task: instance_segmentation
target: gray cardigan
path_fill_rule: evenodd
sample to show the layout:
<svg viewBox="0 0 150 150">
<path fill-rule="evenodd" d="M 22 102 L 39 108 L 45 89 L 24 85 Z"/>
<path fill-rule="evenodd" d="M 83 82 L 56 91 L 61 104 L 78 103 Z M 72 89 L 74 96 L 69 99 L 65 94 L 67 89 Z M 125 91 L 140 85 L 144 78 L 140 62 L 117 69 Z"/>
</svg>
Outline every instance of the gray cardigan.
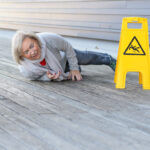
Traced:
<svg viewBox="0 0 150 150">
<path fill-rule="evenodd" d="M 52 52 L 60 63 L 63 69 L 64 71 L 65 69 L 67 59 L 69 64 L 70 70 L 79 70 L 78 62 L 76 56 L 76 55 L 70 43 L 61 36 L 57 34 L 53 33 L 44 32 L 42 33 L 37 33 L 37 35 L 39 38 L 40 39 L 42 38 L 46 43 L 46 47 Z M 25 69 L 22 65 L 19 65 L 19 69 L 20 71 L 23 75 L 24 76 L 32 80 L 51 81 L 49 80 L 52 80 L 48 78 L 46 74 L 41 75 L 43 76 L 37 77 L 36 74 L 34 78 L 33 76 L 31 77 L 30 75 Z M 64 52 L 65 56 L 63 58 L 62 56 L 62 52 Z M 46 66 L 47 69 L 50 66 Z M 38 65 L 40 65 L 39 63 Z"/>
</svg>

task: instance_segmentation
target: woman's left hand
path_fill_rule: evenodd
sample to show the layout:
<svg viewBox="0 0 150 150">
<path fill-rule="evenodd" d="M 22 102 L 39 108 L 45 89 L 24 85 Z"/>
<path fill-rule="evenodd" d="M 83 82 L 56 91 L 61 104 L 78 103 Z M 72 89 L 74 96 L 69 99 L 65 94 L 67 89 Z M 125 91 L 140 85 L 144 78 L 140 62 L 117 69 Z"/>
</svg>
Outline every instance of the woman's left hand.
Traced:
<svg viewBox="0 0 150 150">
<path fill-rule="evenodd" d="M 49 71 L 47 71 L 47 74 L 48 78 L 52 79 L 53 80 L 59 79 L 59 77 L 61 74 L 60 70 L 57 74 L 55 73 L 53 74 Z"/>
<path fill-rule="evenodd" d="M 68 79 L 72 79 L 74 81 L 76 79 L 78 81 L 82 80 L 82 77 L 79 71 L 77 70 L 71 70 L 69 73 Z"/>
</svg>

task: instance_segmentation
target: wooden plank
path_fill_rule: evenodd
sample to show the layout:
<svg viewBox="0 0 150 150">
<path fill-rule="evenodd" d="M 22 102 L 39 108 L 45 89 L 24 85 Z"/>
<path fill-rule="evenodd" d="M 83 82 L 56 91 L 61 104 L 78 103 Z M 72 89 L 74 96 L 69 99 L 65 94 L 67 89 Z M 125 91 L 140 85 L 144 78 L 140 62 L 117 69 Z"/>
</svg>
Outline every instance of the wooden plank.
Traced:
<svg viewBox="0 0 150 150">
<path fill-rule="evenodd" d="M 63 149 L 69 150 L 69 148 L 73 148 L 71 149 L 75 150 L 75 146 L 74 146 L 57 136 L 53 134 L 53 132 L 44 128 L 40 127 L 37 123 L 34 123 L 32 118 L 40 116 L 38 115 L 35 116 L 32 112 L 21 109 L 14 104 L 15 103 L 10 103 L 11 101 L 10 99 L 9 106 L 7 105 L 3 105 L 3 103 L 2 103 L 0 112 L 1 112 L 6 115 L 3 116 L 9 121 L 12 126 L 12 127 L 9 128 L 15 128 L 16 126 L 18 127 L 17 131 L 15 131 L 14 135 L 16 136 L 19 134 L 19 136 L 23 136 L 21 137 L 24 138 L 28 141 L 24 141 L 24 139 L 21 139 L 21 141 L 28 142 L 29 142 L 23 134 L 32 134 L 27 136 L 32 136 L 30 135 L 34 136 L 29 138 L 31 139 L 34 137 L 35 137 L 32 142 L 34 143 L 29 143 L 33 145 L 36 141 L 37 142 L 37 147 L 35 144 L 35 148 L 41 150 L 39 149 L 43 150 L 43 148 L 45 148 L 49 150 L 58 150 L 61 148 L 65 148 Z M 26 130 L 22 133 L 18 134 L 19 131 L 20 130 Z M 11 130 L 7 127 L 8 132 L 12 133 L 13 131 Z M 8 99 L 4 99 L 7 100 L 2 102 L 7 102 Z M 37 141 L 39 140 L 42 142 L 39 142 Z M 45 144 L 45 146 L 42 145 Z M 36 140 L 35 139 L 36 137 Z"/>
<path fill-rule="evenodd" d="M 146 9 L 150 8 L 150 2 L 146 0 L 140 1 L 137 0 L 133 1 L 127 0 L 126 5 L 127 8 L 135 8 L 133 9 L 137 8 L 135 9 L 141 9 L 142 8 Z"/>
<path fill-rule="evenodd" d="M 56 1 L 60 2 L 62 1 L 65 2 L 72 2 L 79 1 L 79 2 L 83 1 L 87 2 L 94 1 L 105 1 L 103 0 L 10 0 L 12 1 L 6 0 L 0 0 L 0 2 L 5 3 L 5 2 L 9 3 L 13 2 L 14 4 L 14 2 L 21 3 L 19 2 L 23 3 L 27 3 L 38 2 L 36 3 L 41 2 L 58 2 Z M 119 0 L 110 0 L 113 1 L 121 1 Z M 111 1 L 109 0 L 104 0 L 107 1 Z"/>
<path fill-rule="evenodd" d="M 52 124 L 52 122 L 51 123 L 49 122 L 50 124 L 48 125 L 48 120 L 47 121 L 45 120 L 47 123 L 48 126 L 50 126 L 49 128 L 52 128 L 53 129 L 53 131 L 56 130 L 51 127 Z M 55 128 L 60 128 L 60 127 L 57 127 L 57 124 L 54 123 L 55 124 Z M 18 109 L 15 107 L 15 111 L 18 111 Z M 32 115 L 30 115 L 34 117 L 34 114 L 32 113 Z M 42 118 L 40 118 L 41 121 L 43 121 L 43 119 Z M 41 117 L 43 116 L 44 114 L 41 114 Z M 36 116 L 36 120 L 38 118 L 38 116 Z M 63 120 L 60 118 L 62 120 L 61 123 L 63 123 Z M 71 132 L 67 130 L 67 131 L 64 132 Z M 71 127 L 67 127 L 67 129 Z M 79 137 L 75 139 L 79 139 Z M 23 112 L 23 109 L 22 109 L 22 112 Z M 48 114 L 45 114 L 45 115 L 48 115 Z M 60 131 L 59 131 L 59 134 L 60 134 Z M 84 138 L 81 139 L 84 140 Z M 26 114 L 28 113 L 26 112 Z M 50 118 L 52 118 L 52 116 Z M 68 137 L 69 135 L 67 135 Z M 69 124 L 67 123 L 70 126 Z M 59 129 L 56 129 L 59 130 Z M 74 131 L 71 131 L 74 132 Z M 38 123 L 36 122 L 36 123 Z M 43 124 L 43 123 L 41 122 Z M 44 124 L 46 124 L 44 123 Z M 66 135 L 65 136 L 66 137 Z M 93 145 L 93 146 L 95 146 Z M 12 107 L 11 107 L 12 108 Z M 53 120 L 52 120 L 53 121 Z M 38 122 L 39 122 L 39 121 Z M 65 123 L 65 122 L 64 122 Z M 60 126 L 60 125 L 59 125 Z M 62 130 L 62 129 L 61 130 Z M 58 132 L 58 131 L 57 131 Z M 62 132 L 62 131 L 61 131 Z M 78 131 L 79 132 L 79 131 Z M 81 131 L 80 132 L 81 132 Z M 83 131 L 82 131 L 83 132 Z M 92 135 L 91 136 L 92 136 Z M 73 138 L 74 139 L 74 138 Z M 81 143 L 82 143 L 82 142 Z M 96 143 L 96 142 L 95 142 Z"/>
<path fill-rule="evenodd" d="M 3 3 L 4 2 L 4 3 L 7 2 L 7 3 L 12 3 L 12 2 L 14 3 L 14 2 L 18 2 L 19 3 L 21 2 L 21 3 L 31 3 L 31 2 L 34 2 L 35 3 L 35 2 L 55 2 L 57 1 L 60 2 L 63 1 L 64 2 L 64 1 L 68 1 L 69 2 L 69 1 L 93 1 L 93 0 L 11 0 L 10 2 L 9 0 L 0 0 L 0 2 L 2 2 Z M 97 1 L 97 0 L 94 0 L 94 1 Z M 106 0 L 107 1 L 107 0 Z M 109 1 L 109 0 L 108 1 Z M 116 0 L 115 0 L 116 1 Z"/>
<path fill-rule="evenodd" d="M 10 9 L 0 9 L 1 14 L 2 13 L 7 12 L 11 13 L 14 12 L 19 13 L 17 12 L 30 13 L 39 13 L 39 12 L 44 14 L 47 13 L 56 13 L 57 15 L 57 13 L 61 14 L 59 13 L 66 14 L 91 14 L 93 15 L 98 14 L 109 15 L 107 14 L 119 15 L 117 14 L 124 15 L 137 15 L 135 16 L 142 15 L 148 15 L 150 14 L 150 10 L 148 9 L 144 9 L 144 8 L 136 10 L 138 9 L 134 8 L 136 9 L 131 8 L 133 9 L 128 8 L 124 9 L 95 9 L 90 8 L 88 9 L 78 9 L 74 8 L 62 9 L 57 8 L 53 9 L 49 8 L 48 9 L 44 8 L 38 9 L 30 9 L 32 8 L 28 9 L 29 8 L 23 9 L 16 9 L 12 8 Z"/>
<path fill-rule="evenodd" d="M 54 145 L 54 150 L 56 149 L 60 149 L 60 148 L 69 150 L 69 148 L 71 148 L 75 149 L 76 146 L 76 150 L 81 148 L 83 145 L 84 138 L 77 143 L 79 144 L 75 144 L 75 142 L 79 140 L 80 136 L 84 136 L 82 135 L 73 133 L 75 132 L 79 132 L 79 131 L 72 129 L 72 125 L 69 124 L 71 123 L 70 121 L 68 125 L 66 121 L 59 122 L 63 125 L 59 125 L 58 121 L 53 120 L 53 116 L 51 116 L 47 114 L 52 120 L 51 122 L 45 120 L 44 114 L 40 116 L 40 118 L 36 115 L 35 117 L 35 114 L 28 116 L 22 112 L 21 113 L 22 117 L 20 117 L 20 121 L 26 116 L 28 118 L 30 118 L 30 121 L 26 122 L 30 125 L 34 125 L 35 130 L 31 130 L 30 128 L 30 132 L 36 134 L 36 135 L 41 134 L 42 140 L 46 141 L 51 144 Z M 15 119 L 16 117 L 18 118 L 18 116 L 17 115 L 13 116 L 12 115 L 8 117 L 12 120 L 14 119 L 17 120 L 16 122 L 18 122 L 19 119 Z M 44 128 L 42 127 L 41 127 L 37 130 L 36 125 L 37 127 L 40 123 L 42 125 L 40 126 L 44 126 Z M 59 138 L 56 138 L 55 134 L 59 135 Z M 68 137 L 66 136 L 70 137 L 69 142 L 66 138 Z M 74 142 L 74 146 L 70 144 L 70 143 Z M 69 136 L 68 133 L 71 132 L 72 132 L 72 136 L 71 133 Z M 45 126 L 47 124 L 48 127 L 46 129 Z M 99 147 L 106 148 L 102 146 L 103 144 Z M 70 126 L 67 128 L 63 126 L 65 126 Z M 85 144 L 85 148 L 87 148 L 88 150 L 88 148 Z M 83 131 L 80 133 L 84 133 L 84 131 Z M 60 138 L 64 138 L 63 140 Z M 36 124 L 34 123 L 35 121 L 36 123 Z M 61 117 L 60 119 L 62 120 Z M 42 134 L 43 131 L 43 136 Z M 44 139 L 43 137 L 44 134 Z M 59 129 L 60 127 L 60 131 Z M 43 121 L 44 120 L 46 121 Z M 63 133 L 65 134 L 62 134 Z M 77 137 L 79 138 L 76 138 Z M 86 141 L 86 138 L 85 139 Z M 73 142 L 70 142 L 71 141 Z"/>
<path fill-rule="evenodd" d="M 86 27 L 84 28 L 88 27 L 92 29 L 93 27 L 93 29 L 100 28 L 100 29 L 103 28 L 111 28 L 115 30 L 115 29 L 119 29 L 120 31 L 121 27 L 123 17 L 122 15 L 122 19 L 120 16 L 120 21 L 118 17 L 118 20 L 114 20 L 109 18 L 107 19 L 102 17 L 101 19 L 103 20 L 99 21 L 98 20 L 93 22 L 92 20 L 74 20 L 67 18 L 70 20 L 62 19 L 61 20 L 54 18 L 56 19 L 50 19 L 30 18 L 32 17 L 28 18 L 12 17 L 1 16 L 1 17 L 0 21 L 2 22 L 6 22 L 11 23 L 16 22 L 24 24 L 39 24 L 37 25 L 43 24 L 44 26 L 44 24 L 49 26 L 52 25 L 58 26 L 59 25 L 60 27 L 67 26 L 74 27 L 72 26 L 79 27 Z M 149 17 L 148 19 L 150 19 Z"/>
<path fill-rule="evenodd" d="M 57 115 L 53 119 L 51 115 L 51 117 L 49 117 L 49 114 L 41 114 L 40 119 L 43 123 L 43 120 L 44 122 L 46 121 L 47 125 L 47 126 L 44 126 L 49 129 L 54 127 L 52 126 L 53 123 L 55 127 L 57 126 L 59 122 L 58 121 L 58 120 L 62 123 L 61 124 L 63 123 L 63 118 L 61 118 L 59 117 L 59 120 Z M 80 130 L 80 129 L 78 129 L 80 132 L 81 134 L 84 131 L 86 131 L 85 128 L 88 128 L 84 126 L 86 125 L 87 126 L 89 126 L 89 125 L 88 121 L 89 123 L 88 119 L 87 122 L 86 122 L 82 122 L 83 123 L 85 123 L 85 125 L 84 125 L 83 124 L 84 130 L 82 129 L 82 132 Z M 81 115 L 80 116 L 80 120 L 75 120 L 75 121 L 74 124 L 78 122 L 79 123 L 83 120 L 81 119 L 83 115 L 85 117 L 83 118 L 84 120 L 85 121 L 85 119 L 86 119 L 84 114 L 83 114 Z M 41 122 L 38 119 L 39 118 L 38 116 L 34 117 L 35 114 L 33 113 L 32 112 L 32 116 L 29 117 L 33 117 L 32 119 L 35 118 L 34 119 L 36 118 L 37 120 L 37 122 L 35 119 L 36 123 L 37 123 L 38 120 L 38 122 L 39 123 Z M 127 139 L 128 142 L 130 142 L 128 141 L 132 142 L 134 141 L 130 141 L 130 140 L 132 139 L 130 134 L 130 136 L 129 135 L 124 139 L 124 143 Z M 137 132 L 136 130 L 136 136 L 138 136 L 138 138 L 141 133 L 139 131 Z M 111 123 L 112 128 L 113 126 L 114 119 L 111 120 L 110 118 L 111 122 L 112 120 L 113 122 L 109 123 L 109 126 Z M 142 148 L 139 146 L 141 145 L 136 143 L 137 150 L 138 148 Z M 107 137 L 108 140 L 109 138 L 109 136 L 107 135 L 103 135 L 103 137 L 107 138 L 105 137 Z M 90 122 L 90 127 L 92 125 L 92 127 L 95 123 L 94 122 L 91 124 Z M 72 118 L 71 121 L 73 121 L 74 119 L 73 115 L 71 118 Z M 21 113 L 23 116 L 24 112 L 23 114 L 23 109 L 20 110 L 22 110 Z M 90 120 L 91 119 L 96 117 L 92 116 L 91 116 Z M 48 126 L 48 122 L 52 125 L 51 126 Z M 124 126 L 118 122 L 120 126 L 121 125 L 123 128 Z M 66 123 L 64 122 L 64 125 L 61 125 L 64 127 L 65 124 L 66 127 Z M 141 143 L 145 141 L 146 142 L 143 138 Z M 106 130 L 108 130 L 108 128 L 104 130 L 106 134 Z M 18 111 L 18 110 L 15 106 L 15 110 Z M 29 116 L 27 113 L 28 112 L 24 113 L 28 115 L 26 116 Z M 95 119 L 98 121 L 100 118 Z M 52 129 L 52 130 L 56 132 L 55 129 Z M 109 119 L 104 118 L 107 119 L 103 122 L 107 122 L 105 121 Z M 144 138 L 146 135 L 143 134 Z M 86 117 L 89 118 L 89 115 Z M 59 130 L 59 126 L 57 129 L 58 130 Z M 123 132 L 123 129 L 120 130 Z M 126 130 L 125 133 L 128 133 Z M 109 144 L 111 145 L 111 143 L 106 143 Z M 63 114 L 62 110 L 61 113 L 62 114 Z M 45 117 L 46 120 L 45 121 L 44 120 Z M 116 134 L 116 130 L 114 130 L 115 132 Z M 60 131 L 59 131 L 59 135 L 60 135 Z M 101 141 L 103 141 L 104 142 L 102 138 Z M 81 128 L 81 124 L 80 125 L 80 128 Z M 11 108 L 13 108 L 12 105 Z M 114 125 L 115 127 L 117 126 L 115 125 Z M 118 125 L 117 128 L 119 128 Z M 113 144 L 115 142 L 114 140 Z M 69 112 L 68 115 L 70 114 Z M 68 126 L 67 129 L 69 128 Z M 72 134 L 74 135 L 73 132 Z M 100 123 L 102 123 L 101 121 Z M 42 125 L 41 123 L 40 125 Z M 67 132 L 66 130 L 65 132 Z M 97 132 L 99 132 L 98 130 Z M 100 134 L 102 135 L 102 133 Z M 128 138 L 130 137 L 130 139 Z M 65 114 L 64 115 L 65 117 Z M 137 127 L 137 124 L 136 125 Z M 89 128 L 88 129 L 89 131 Z M 128 128 L 127 129 L 128 131 Z M 134 139 L 134 136 L 133 138 Z"/>
<path fill-rule="evenodd" d="M 3 150 L 8 150 L 6 148 L 1 145 L 0 144 L 0 149 Z"/>
<path fill-rule="evenodd" d="M 26 31 L 43 32 L 53 32 L 62 35 L 67 36 L 80 37 L 88 38 L 99 39 L 103 39 L 112 40 L 112 36 L 114 41 L 118 41 L 120 38 L 120 30 L 105 29 L 91 30 L 88 27 L 87 31 L 85 28 L 68 28 L 57 26 L 59 27 L 53 26 L 49 27 L 51 26 L 44 27 L 46 26 L 33 25 L 29 24 L 31 25 L 25 24 L 27 25 L 12 23 L 1 23 L 0 26 L 1 28 L 8 29 L 24 30 Z M 150 35 L 149 36 L 150 38 Z"/>
<path fill-rule="evenodd" d="M 0 26 L 1 28 L 10 29 L 22 30 L 38 32 L 53 32 L 61 35 L 70 36 L 70 35 L 76 37 L 92 38 L 95 39 L 106 39 L 111 40 L 113 35 L 113 40 L 118 40 L 120 36 L 120 31 L 117 31 L 116 29 L 116 34 L 113 30 L 100 31 L 98 32 L 97 30 L 93 31 L 89 30 L 91 29 L 85 30 L 85 28 L 78 28 L 81 30 L 76 30 L 72 28 L 68 29 L 70 28 L 61 27 L 61 28 L 52 27 L 46 26 L 48 27 L 36 25 L 30 25 L 32 24 L 28 25 L 18 24 L 16 26 L 16 23 L 11 24 L 9 23 L 1 23 Z M 109 32 L 110 31 L 112 32 Z"/>
<path fill-rule="evenodd" d="M 19 141 L 21 143 L 23 143 L 21 149 L 23 149 L 23 147 L 27 147 L 29 149 L 35 150 L 40 149 L 41 149 L 41 150 L 45 148 L 45 149 L 50 145 L 45 144 L 47 143 L 42 143 L 40 139 L 36 140 L 38 139 L 36 138 L 27 131 L 22 128 L 20 128 L 18 124 L 14 122 L 9 121 L 9 119 L 6 119 L 4 116 L 3 118 L 0 114 L 0 119 L 1 123 L 0 128 L 5 131 L 7 131 L 8 134 Z M 16 144 L 16 147 L 12 146 L 12 149 L 14 149 L 18 147 L 19 149 L 19 144 Z M 7 141 L 6 145 L 11 145 L 11 141 Z M 4 147 L 6 147 L 5 144 Z"/>
<path fill-rule="evenodd" d="M 80 14 L 81 15 L 75 14 L 77 15 L 69 14 L 57 14 L 53 13 L 47 14 L 49 13 L 42 14 L 38 13 L 40 14 L 33 13 L 32 16 L 28 13 L 22 13 L 24 12 L 16 13 L 14 12 L 10 13 L 6 12 L 2 14 L 1 12 L 0 17 L 3 18 L 7 18 L 5 17 L 10 18 L 27 19 L 31 20 L 29 19 L 39 19 L 39 20 L 43 18 L 44 19 L 49 20 L 53 19 L 51 20 L 60 20 L 69 21 L 67 20 L 74 21 L 83 21 L 104 22 L 115 22 L 113 23 L 118 22 L 116 23 L 120 22 L 120 23 L 122 22 L 122 18 L 125 16 L 122 15 L 115 15 L 117 16 L 111 15 L 112 14 L 106 15 L 105 16 L 98 14 L 100 15 L 94 15 L 90 14 L 86 15 Z"/>
<path fill-rule="evenodd" d="M 30 8 L 35 9 L 40 8 L 38 9 L 43 8 L 65 8 L 63 9 L 70 8 L 75 8 L 79 9 L 80 8 L 84 9 L 95 8 L 93 9 L 100 8 L 125 8 L 126 6 L 126 1 L 96 1 L 66 1 L 59 2 L 55 1 L 54 2 L 48 1 L 50 2 L 45 2 L 41 1 L 43 2 L 28 2 L 28 3 L 26 2 L 22 3 L 24 2 L 19 2 L 11 3 L 7 2 L 5 3 L 1 3 L 0 8 L 7 9 L 14 8 L 18 9 L 19 7 L 19 9 Z"/>
<path fill-rule="evenodd" d="M 0 116 L 1 126 L 2 129 L 7 130 L 8 133 L 13 136 L 20 141 L 21 141 L 26 145 L 28 145 L 28 148 L 34 150 L 41 150 L 45 149 L 50 150 L 55 150 L 57 146 L 56 146 L 52 143 L 55 140 L 61 141 L 57 138 L 51 133 L 40 127 L 29 120 L 28 120 L 22 117 L 24 116 L 18 115 L 17 117 L 17 113 L 13 113 L 15 112 L 10 109 L 6 108 L 3 106 L 1 106 L 1 112 L 5 115 L 3 116 L 4 117 Z M 60 146 L 60 144 L 56 141 L 55 144 L 59 144 L 59 148 Z M 10 144 L 8 140 L 7 144 Z M 2 125 L 3 123 L 4 125 L 3 127 Z M 13 146 L 12 149 L 14 148 Z M 16 112 L 16 110 L 14 111 Z M 53 137 L 53 140 L 52 139 Z"/>
<path fill-rule="evenodd" d="M 70 21 L 58 20 L 54 20 L 50 19 L 52 20 L 40 19 L 28 19 L 12 18 L 7 18 L 1 17 L 0 21 L 3 22 L 7 22 L 11 23 L 16 22 L 19 24 L 35 24 L 40 26 L 41 25 L 52 26 L 68 27 L 75 27 L 79 28 L 81 27 L 95 29 L 110 29 L 110 28 L 115 30 L 118 29 L 120 30 L 121 28 L 121 24 L 119 23 L 111 23 L 111 25 L 106 23 L 107 22 L 98 22 L 82 21 Z"/>
<path fill-rule="evenodd" d="M 22 142 L 18 141 L 14 136 L 12 136 L 6 131 L 0 128 L 0 145 L 3 145 L 1 146 L 8 150 L 14 150 L 18 149 L 23 150 L 28 150 L 29 149 L 28 145 L 26 148 L 26 145 Z M 8 143 L 9 140 L 9 145 Z"/>
<path fill-rule="evenodd" d="M 96 15 L 89 14 L 83 15 L 85 14 L 61 14 L 57 13 L 59 14 L 52 13 L 48 14 L 48 13 L 43 14 L 39 14 L 33 13 L 32 16 L 28 13 L 24 13 L 20 12 L 21 13 L 14 13 L 16 12 L 9 13 L 6 12 L 2 14 L 1 12 L 0 17 L 2 18 L 6 18 L 6 19 L 10 17 L 11 18 L 23 20 L 21 19 L 30 19 L 28 20 L 33 19 L 37 20 L 36 19 L 38 20 L 43 19 L 47 20 L 68 21 L 82 21 L 97 22 L 101 22 L 110 23 L 108 24 L 113 23 L 120 23 L 121 25 L 122 21 L 122 18 L 126 16 L 119 14 L 114 15 L 110 14 L 105 15 L 101 14 L 94 14 Z M 146 18 L 150 19 L 150 16 L 146 16 Z M 131 15 L 128 15 L 125 17 L 129 16 L 133 16 Z M 138 16 L 145 17 L 141 15 L 140 15 Z"/>
<path fill-rule="evenodd" d="M 10 118 L 12 118 L 11 116 Z M 37 117 L 36 116 L 36 118 L 37 118 Z M 80 119 L 81 121 L 81 118 Z M 106 121 L 106 120 L 105 119 L 105 121 Z M 52 122 L 53 122 L 53 121 L 52 120 Z M 110 126 L 110 123 L 109 124 Z M 88 125 L 88 124 L 87 123 L 87 125 Z M 55 125 L 55 127 L 56 127 L 56 126 Z M 111 129 L 112 129 L 112 128 L 111 127 Z M 125 132 L 126 132 L 126 131 L 125 130 Z M 103 134 L 103 136 L 104 136 L 104 135 Z M 102 141 L 102 140 L 101 139 L 101 141 Z"/>
</svg>

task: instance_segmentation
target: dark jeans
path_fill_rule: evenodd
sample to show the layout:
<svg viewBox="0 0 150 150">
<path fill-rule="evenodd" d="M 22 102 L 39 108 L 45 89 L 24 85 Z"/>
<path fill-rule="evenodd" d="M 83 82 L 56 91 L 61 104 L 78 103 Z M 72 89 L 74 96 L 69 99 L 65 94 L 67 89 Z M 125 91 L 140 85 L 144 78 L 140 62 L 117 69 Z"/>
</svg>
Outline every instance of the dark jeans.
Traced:
<svg viewBox="0 0 150 150">
<path fill-rule="evenodd" d="M 109 65 L 111 60 L 111 56 L 106 53 L 95 52 L 91 51 L 82 51 L 74 49 L 74 51 L 75 51 L 79 66 L 80 65 Z M 69 71 L 69 66 L 67 61 L 65 72 Z"/>
</svg>

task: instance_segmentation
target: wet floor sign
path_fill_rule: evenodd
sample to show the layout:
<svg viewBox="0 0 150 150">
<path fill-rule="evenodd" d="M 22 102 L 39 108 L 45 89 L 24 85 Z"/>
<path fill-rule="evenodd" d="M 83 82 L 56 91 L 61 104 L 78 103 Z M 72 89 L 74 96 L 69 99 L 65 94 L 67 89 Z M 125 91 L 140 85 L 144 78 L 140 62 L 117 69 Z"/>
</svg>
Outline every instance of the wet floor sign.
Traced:
<svg viewBox="0 0 150 150">
<path fill-rule="evenodd" d="M 149 49 L 148 30 L 148 23 L 146 18 L 133 17 L 129 17 L 127 18 L 123 18 L 122 27 L 120 38 L 118 53 L 116 68 L 115 74 L 114 81 L 116 84 L 116 88 L 125 88 L 125 86 L 126 76 L 127 72 L 139 72 L 139 83 L 142 84 L 143 84 L 143 89 L 150 89 L 150 58 Z M 128 28 L 128 24 L 141 24 L 141 28 Z"/>
</svg>

